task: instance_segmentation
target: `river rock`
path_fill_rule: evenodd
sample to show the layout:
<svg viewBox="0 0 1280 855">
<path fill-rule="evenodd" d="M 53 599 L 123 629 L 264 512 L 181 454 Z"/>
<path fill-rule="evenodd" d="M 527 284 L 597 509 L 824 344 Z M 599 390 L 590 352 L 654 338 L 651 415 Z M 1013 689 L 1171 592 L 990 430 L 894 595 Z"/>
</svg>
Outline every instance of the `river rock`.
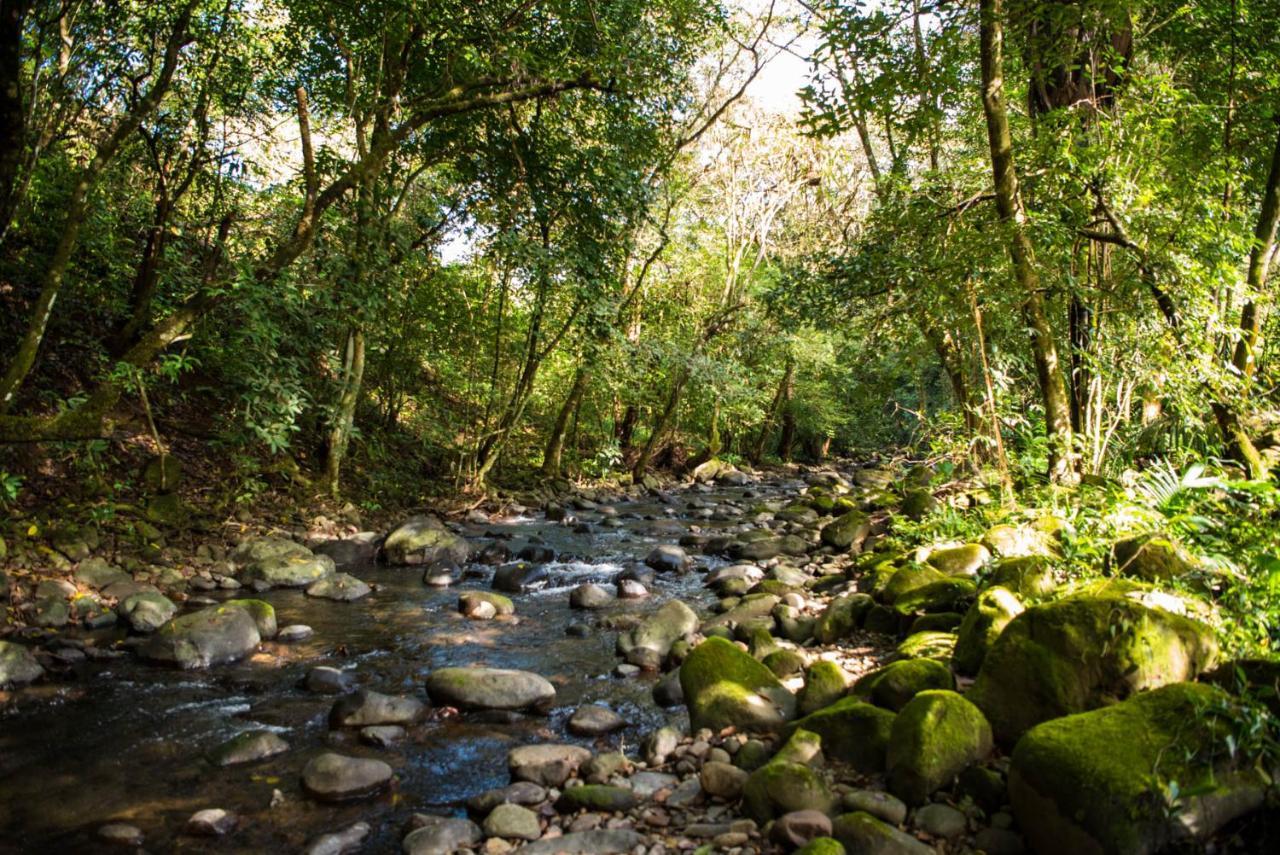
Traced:
<svg viewBox="0 0 1280 855">
<path fill-rule="evenodd" d="M 536 840 L 542 835 L 538 815 L 527 808 L 516 804 L 503 803 L 493 809 L 483 823 L 483 832 L 490 837 L 528 841 Z"/>
<path fill-rule="evenodd" d="M 981 539 L 982 545 L 996 555 L 1005 558 L 1042 557 L 1053 557 L 1057 550 L 1052 533 L 1027 525 L 999 524 L 988 530 Z"/>
<path fill-rule="evenodd" d="M 507 762 L 512 778 L 517 781 L 529 781 L 543 786 L 559 787 L 579 769 L 591 756 L 591 752 L 579 746 L 559 744 L 538 744 L 516 747 L 508 753 Z"/>
<path fill-rule="evenodd" d="M 128 597 L 120 604 L 119 611 L 125 618 L 135 632 L 150 633 L 158 629 L 177 614 L 177 606 L 165 596 L 157 592 L 141 592 Z"/>
<path fill-rule="evenodd" d="M 561 813 L 572 813 L 582 810 L 602 812 L 607 813 L 628 811 L 635 807 L 641 800 L 631 788 L 601 784 L 584 784 L 586 785 L 565 788 L 554 807 Z"/>
<path fill-rule="evenodd" d="M 251 653 L 261 640 L 257 625 L 249 613 L 241 608 L 225 605 L 208 608 L 172 619 L 155 632 L 141 649 L 142 656 L 150 660 L 189 669 L 233 662 Z"/>
<path fill-rule="evenodd" d="M 699 781 L 704 792 L 711 796 L 730 802 L 736 801 L 741 795 L 749 775 L 747 771 L 725 762 L 711 761 L 704 764 L 700 772 Z"/>
<path fill-rule="evenodd" d="M 585 705 L 577 709 L 568 721 L 567 726 L 568 730 L 577 735 L 599 735 L 609 733 L 626 727 L 626 721 L 614 711 L 602 705 Z"/>
<path fill-rule="evenodd" d="M 673 545 L 660 545 L 649 552 L 645 559 L 645 564 L 658 572 L 679 574 L 687 572 L 692 568 L 693 562 L 683 548 Z"/>
<path fill-rule="evenodd" d="M 514 604 L 510 598 L 497 593 L 480 591 L 468 591 L 459 595 L 459 612 L 472 619 L 489 619 L 495 616 L 509 616 L 514 615 L 516 610 Z M 486 617 L 481 617 L 481 610 L 485 604 L 493 611 Z"/>
<path fill-rule="evenodd" d="M 696 613 L 685 604 L 677 600 L 671 600 L 645 618 L 635 628 L 619 634 L 617 641 L 617 651 L 631 664 L 647 668 L 656 669 L 662 664 L 676 641 L 692 635 L 697 630 L 699 621 Z"/>
<path fill-rule="evenodd" d="M 851 853 L 866 853 L 870 855 L 935 855 L 935 850 L 911 836 L 864 812 L 852 812 L 838 817 L 833 823 L 832 835 Z"/>
<path fill-rule="evenodd" d="M 988 580 L 990 585 L 1004 587 L 1021 598 L 1036 599 L 1047 597 L 1058 586 L 1052 566 L 1046 558 L 1037 556 L 1022 557 L 1001 559 L 995 562 Z"/>
<path fill-rule="evenodd" d="M 550 838 L 530 843 L 520 848 L 520 855 L 620 855 L 631 852 L 646 842 L 643 835 L 632 829 L 602 829 L 568 833 L 556 838 Z"/>
<path fill-rule="evenodd" d="M 185 827 L 186 833 L 198 836 L 215 837 L 221 837 L 234 831 L 238 823 L 238 819 L 236 815 L 223 809 L 211 808 L 198 811 L 189 818 Z"/>
<path fill-rule="evenodd" d="M 636 579 L 624 578 L 619 578 L 615 583 L 618 598 L 624 600 L 637 600 L 646 598 L 648 595 L 648 591 L 644 584 Z"/>
<path fill-rule="evenodd" d="M 887 709 L 898 711 L 920 692 L 932 689 L 954 690 L 955 681 L 949 668 L 934 659 L 922 658 L 896 661 L 865 675 L 856 682 L 852 691 L 855 696 Z"/>
<path fill-rule="evenodd" d="M 450 560 L 441 560 L 428 565 L 423 576 L 423 583 L 429 587 L 438 588 L 444 588 L 453 585 L 461 578 L 462 570 L 458 564 Z"/>
<path fill-rule="evenodd" d="M 470 798 L 467 803 L 468 810 L 477 815 L 486 815 L 500 804 L 509 803 L 527 806 L 537 805 L 547 800 L 548 794 L 544 787 L 528 781 L 518 781 L 506 787 L 489 790 Z"/>
<path fill-rule="evenodd" d="M 1181 848 L 1199 849 L 1222 825 L 1262 805 L 1266 784 L 1256 769 L 1234 765 L 1228 753 L 1220 749 L 1231 726 L 1231 700 L 1219 689 L 1203 684 L 1177 683 L 1137 694 L 1115 705 L 1043 723 L 1028 730 L 1013 752 L 1009 778 L 1009 795 L 1018 823 L 1034 852 L 1046 855 L 1087 852 L 1109 855 L 1146 855 Z M 1152 774 L 1165 781 L 1176 781 L 1182 794 L 1176 811 L 1167 810 L 1166 795 Z"/>
<path fill-rule="evenodd" d="M 305 790 L 319 801 L 335 802 L 359 799 L 373 795 L 386 788 L 393 776 L 393 770 L 388 764 L 380 760 L 345 756 L 332 752 L 325 752 L 309 761 L 302 771 L 302 783 Z"/>
<path fill-rule="evenodd" d="M 1012 591 L 996 585 L 981 592 L 973 605 L 966 614 L 957 631 L 957 639 L 951 663 L 958 674 L 976 675 L 987 652 L 1007 625 L 1025 609 Z"/>
<path fill-rule="evenodd" d="M 363 821 L 355 823 L 343 830 L 322 835 L 313 840 L 305 851 L 305 855 L 346 855 L 359 850 L 371 831 L 369 824 Z"/>
<path fill-rule="evenodd" d="M 1214 665 L 1218 657 L 1218 647 L 1211 628 L 1195 620 L 1146 606 L 1120 595 L 1079 595 L 1030 608 L 1013 619 L 988 651 L 975 682 L 967 697 L 980 707 L 992 725 L 997 741 L 1012 746 L 1027 729 L 1044 721 L 1097 708 L 1142 690 L 1191 679 Z"/>
<path fill-rule="evenodd" d="M 231 561 L 240 568 L 249 568 L 261 562 L 294 557 L 309 558 L 314 553 L 301 544 L 283 537 L 264 537 L 247 540 L 239 544 L 232 552 L 230 556 Z"/>
<path fill-rule="evenodd" d="M 21 685 L 32 682 L 44 674 L 44 670 L 35 657 L 25 646 L 12 642 L 0 640 L 0 688 Z"/>
<path fill-rule="evenodd" d="M 926 563 L 947 576 L 954 576 L 975 577 L 979 570 L 991 557 L 989 551 L 980 544 L 970 543 L 957 546 L 930 550 L 926 559 Z"/>
<path fill-rule="evenodd" d="M 81 561 L 75 573 L 76 581 L 88 587 L 98 590 L 105 588 L 114 583 L 124 581 L 132 581 L 132 577 L 117 567 L 111 565 L 104 559 L 100 557 L 91 557 Z"/>
<path fill-rule="evenodd" d="M 329 717 L 330 726 L 335 728 L 348 727 L 361 727 L 369 725 L 394 725 L 411 724 L 422 716 L 426 707 L 422 702 L 413 697 L 391 696 L 369 690 L 360 690 L 338 700 L 331 709 Z"/>
<path fill-rule="evenodd" d="M 788 849 L 797 849 L 817 838 L 828 837 L 832 832 L 832 822 L 825 813 L 814 810 L 802 810 L 785 814 L 776 820 L 770 833 L 770 838 L 776 843 Z"/>
<path fill-rule="evenodd" d="M 614 601 L 614 597 L 602 586 L 592 583 L 585 583 L 576 587 L 570 592 L 569 603 L 570 607 L 576 609 L 598 609 L 609 605 Z"/>
<path fill-rule="evenodd" d="M 992 749 L 991 727 L 979 709 L 954 691 L 930 690 L 916 695 L 901 711 L 893 723 L 886 757 L 890 791 L 910 805 L 922 804 L 935 791 L 948 784 L 967 767 L 985 758 Z"/>
<path fill-rule="evenodd" d="M 843 804 L 846 809 L 853 812 L 861 811 L 869 814 L 893 826 L 899 826 L 905 821 L 908 810 L 907 805 L 892 794 L 877 790 L 854 790 L 844 794 Z"/>
<path fill-rule="evenodd" d="M 471 548 L 465 539 L 447 529 L 439 519 L 433 516 L 422 515 L 412 517 L 389 534 L 382 545 L 382 558 L 386 563 L 394 565 L 408 565 L 429 564 L 441 560 L 449 560 L 461 564 L 467 561 Z"/>
<path fill-rule="evenodd" d="M 469 820 L 460 818 L 431 816 L 422 814 L 415 814 L 411 822 L 416 826 L 402 841 L 402 849 L 405 855 L 452 855 L 459 850 L 472 847 L 479 843 L 484 836 L 480 827 Z"/>
<path fill-rule="evenodd" d="M 117 822 L 105 824 L 97 829 L 97 837 L 108 844 L 131 847 L 139 847 L 143 844 L 145 836 L 141 829 L 131 824 Z"/>
<path fill-rule="evenodd" d="M 948 805 L 935 803 L 921 806 L 912 817 L 912 827 L 935 838 L 953 840 L 964 834 L 968 825 L 964 813 Z"/>
<path fill-rule="evenodd" d="M 305 592 L 306 596 L 343 602 L 350 602 L 363 598 L 372 592 L 370 586 L 361 580 L 346 573 L 340 573 L 318 581 L 307 587 Z"/>
<path fill-rule="evenodd" d="M 495 571 L 491 584 L 493 590 L 511 593 L 525 593 L 543 588 L 549 583 L 550 576 L 545 566 L 523 562 L 513 562 L 499 566 Z"/>
<path fill-rule="evenodd" d="M 870 533 L 871 529 L 870 519 L 863 511 L 851 510 L 838 517 L 821 529 L 820 539 L 823 544 L 837 550 L 857 552 Z"/>
<path fill-rule="evenodd" d="M 646 763 L 650 766 L 659 766 L 665 763 L 668 757 L 674 753 L 680 742 L 680 733 L 671 727 L 661 727 L 647 735 L 642 746 L 642 752 Z"/>
<path fill-rule="evenodd" d="M 288 751 L 290 746 L 283 738 L 271 731 L 249 731 L 235 736 L 212 751 L 211 758 L 217 766 L 228 766 L 252 762 Z"/>
<path fill-rule="evenodd" d="M 451 667 L 434 670 L 426 679 L 426 688 L 433 701 L 438 704 L 470 709 L 515 710 L 548 708 L 554 701 L 556 693 L 553 685 L 544 678 L 530 672 L 504 669 Z"/>
<path fill-rule="evenodd" d="M 296 554 L 266 559 L 253 563 L 241 573 L 240 581 L 253 583 L 254 587 L 259 590 L 280 587 L 307 587 L 319 581 L 334 576 L 335 566 L 332 560 L 326 556 L 307 555 Z"/>
<path fill-rule="evenodd" d="M 305 685 L 308 691 L 319 694 L 340 694 L 350 691 L 356 682 L 353 673 L 329 666 L 317 666 L 308 671 L 305 681 Z"/>
<path fill-rule="evenodd" d="M 376 559 L 380 544 L 379 534 L 372 532 L 361 532 L 350 538 L 325 541 L 313 547 L 313 552 L 318 555 L 325 555 L 333 560 L 336 568 L 343 571 L 371 565 Z"/>
<path fill-rule="evenodd" d="M 314 630 L 310 626 L 303 624 L 293 624 L 282 628 L 278 632 L 275 640 L 282 643 L 294 643 L 303 641 L 308 639 L 314 635 Z"/>
<path fill-rule="evenodd" d="M 692 725 L 695 729 L 705 727 L 717 730 L 730 725 L 745 730 L 778 730 L 795 715 L 796 697 L 783 686 L 771 671 L 731 642 L 718 638 L 708 638 L 692 651 L 680 669 L 682 690 L 689 708 Z"/>
</svg>

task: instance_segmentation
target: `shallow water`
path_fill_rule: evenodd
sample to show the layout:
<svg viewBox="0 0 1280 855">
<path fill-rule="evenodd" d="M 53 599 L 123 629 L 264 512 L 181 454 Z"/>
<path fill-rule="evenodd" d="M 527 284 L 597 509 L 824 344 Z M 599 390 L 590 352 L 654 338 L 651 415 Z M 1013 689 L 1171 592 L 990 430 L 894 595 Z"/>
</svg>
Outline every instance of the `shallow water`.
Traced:
<svg viewBox="0 0 1280 855">
<path fill-rule="evenodd" d="M 644 732 L 671 716 L 651 702 L 652 677 L 615 679 L 614 632 L 598 629 L 587 638 L 569 637 L 564 628 L 575 619 L 595 622 L 611 613 L 570 611 L 567 591 L 585 581 L 608 581 L 659 543 L 672 543 L 692 526 L 708 532 L 732 525 L 695 518 L 687 500 L 727 501 L 746 507 L 782 487 L 765 485 L 706 493 L 686 493 L 670 506 L 648 502 L 617 505 L 621 527 L 604 529 L 593 511 L 577 514 L 595 529 L 584 535 L 537 517 L 465 528 L 473 544 L 484 544 L 499 534 L 516 550 L 538 537 L 558 552 L 547 590 L 516 596 L 517 620 L 467 621 L 455 610 L 460 590 L 487 589 L 491 568 L 473 568 L 478 575 L 446 590 L 424 587 L 420 570 L 368 566 L 352 572 L 377 587 L 371 596 L 351 604 L 308 599 L 300 591 L 278 590 L 261 595 L 276 608 L 279 626 L 303 622 L 316 630 L 311 639 L 293 644 L 264 643 L 256 656 L 238 664 L 191 672 L 157 669 L 129 655 L 113 661 L 86 663 L 70 678 L 24 691 L 0 716 L 0 852 L 82 852 L 104 848 L 93 836 L 98 827 L 111 820 L 128 821 L 144 830 L 149 851 L 285 852 L 298 850 L 314 837 L 364 819 L 373 827 L 365 852 L 397 851 L 404 823 L 414 811 L 462 814 L 466 798 L 509 781 L 504 757 L 512 745 L 563 740 L 601 749 L 632 749 Z M 476 716 L 447 717 L 437 714 L 411 729 L 406 743 L 387 750 L 363 746 L 356 730 L 330 732 L 326 718 L 335 698 L 307 693 L 299 683 L 316 664 L 352 669 L 362 687 L 426 699 L 423 680 L 434 668 L 472 663 L 541 673 L 557 686 L 556 707 L 547 715 L 494 724 Z M 338 806 L 318 804 L 303 795 L 298 777 L 307 760 L 330 746 L 349 754 L 382 758 L 396 768 L 396 786 L 377 800 Z M 273 728 L 291 744 L 290 752 L 250 764 L 219 769 L 205 759 L 208 751 L 241 731 Z M 604 701 L 631 722 L 627 730 L 596 740 L 567 736 L 564 723 L 578 705 Z M 697 572 L 681 578 L 659 577 L 648 600 L 615 611 L 648 612 L 674 595 L 700 610 L 711 602 Z M 181 829 L 192 812 L 214 806 L 242 816 L 241 828 L 226 839 L 212 840 L 185 836 Z"/>
</svg>

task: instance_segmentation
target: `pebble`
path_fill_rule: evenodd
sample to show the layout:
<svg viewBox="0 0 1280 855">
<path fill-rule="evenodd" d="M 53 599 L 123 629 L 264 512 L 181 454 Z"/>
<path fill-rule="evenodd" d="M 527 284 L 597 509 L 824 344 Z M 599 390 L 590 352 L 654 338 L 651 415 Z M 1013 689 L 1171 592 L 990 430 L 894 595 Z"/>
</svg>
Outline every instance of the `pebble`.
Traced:
<svg viewBox="0 0 1280 855">
<path fill-rule="evenodd" d="M 372 746 L 383 748 L 388 748 L 403 741 L 406 736 L 406 729 L 398 725 L 373 725 L 362 728 L 360 732 L 361 741 Z"/>
<path fill-rule="evenodd" d="M 626 721 L 619 715 L 607 707 L 600 705 L 586 705 L 578 708 L 568 721 L 567 727 L 570 732 L 579 735 L 599 735 L 619 730 L 626 726 Z"/>
<path fill-rule="evenodd" d="M 958 837 L 965 832 L 967 823 L 964 813 L 947 805 L 939 804 L 930 804 L 918 809 L 913 816 L 912 823 L 913 827 L 934 837 L 949 839 Z"/>
<path fill-rule="evenodd" d="M 371 831 L 368 822 L 358 822 L 341 831 L 322 835 L 311 843 L 306 850 L 306 855 L 341 855 L 358 850 Z"/>
<path fill-rule="evenodd" d="M 211 808 L 198 811 L 189 818 L 186 825 L 186 832 L 193 835 L 219 837 L 228 834 L 236 828 L 238 821 L 236 815 L 222 809 Z"/>
<path fill-rule="evenodd" d="M 906 820 L 907 806 L 899 799 L 887 793 L 873 790 L 855 790 L 846 794 L 843 799 L 844 807 L 850 811 L 863 811 L 894 826 L 899 826 Z"/>
<path fill-rule="evenodd" d="M 293 624 L 280 629 L 276 637 L 276 641 L 284 643 L 294 643 L 302 641 L 312 637 L 314 630 L 310 626 L 302 624 Z"/>
<path fill-rule="evenodd" d="M 139 846 L 143 843 L 144 835 L 140 828 L 126 823 L 109 823 L 100 827 L 97 832 L 97 836 L 105 842 L 121 846 Z"/>
</svg>

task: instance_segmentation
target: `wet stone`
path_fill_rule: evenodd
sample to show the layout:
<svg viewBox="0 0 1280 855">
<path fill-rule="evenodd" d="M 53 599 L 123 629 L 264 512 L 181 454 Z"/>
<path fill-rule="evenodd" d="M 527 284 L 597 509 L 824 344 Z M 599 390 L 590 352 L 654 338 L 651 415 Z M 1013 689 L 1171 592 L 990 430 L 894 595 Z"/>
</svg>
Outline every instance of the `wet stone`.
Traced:
<svg viewBox="0 0 1280 855">
<path fill-rule="evenodd" d="M 626 726 L 626 721 L 616 713 L 607 707 L 600 705 L 589 705 L 578 708 L 569 720 L 567 726 L 570 732 L 579 735 L 598 735 L 613 732 Z"/>
<path fill-rule="evenodd" d="M 328 666 L 317 666 L 308 672 L 305 682 L 306 689 L 311 692 L 319 694 L 341 694 L 349 691 L 356 685 L 353 673 Z"/>
<path fill-rule="evenodd" d="M 335 703 L 330 713 L 329 722 L 331 727 L 353 727 L 371 725 L 391 725 L 412 723 L 421 717 L 426 706 L 415 698 L 400 696 L 390 696 L 370 690 L 361 690 L 344 697 Z"/>
<path fill-rule="evenodd" d="M 368 836 L 371 829 L 367 822 L 358 822 L 341 831 L 325 834 L 313 840 L 306 850 L 306 855 L 344 855 L 358 850 Z"/>
<path fill-rule="evenodd" d="M 439 817 L 416 813 L 410 822 L 415 828 L 403 839 L 402 848 L 405 855 L 450 855 L 460 849 L 468 848 L 479 842 L 483 835 L 481 828 L 473 822 L 462 818 Z"/>
<path fill-rule="evenodd" d="M 282 643 L 294 643 L 306 640 L 310 638 L 314 635 L 314 631 L 310 626 L 302 624 L 293 624 L 280 629 L 275 640 Z"/>
<path fill-rule="evenodd" d="M 403 741 L 406 736 L 406 729 L 398 725 L 373 725 L 362 728 L 360 732 L 360 741 L 372 746 L 382 748 L 389 748 Z"/>
<path fill-rule="evenodd" d="M 393 775 L 392 768 L 384 761 L 346 756 L 327 751 L 309 761 L 302 771 L 302 785 L 309 794 L 321 801 L 344 801 L 365 798 L 378 793 L 389 784 Z"/>
<path fill-rule="evenodd" d="M 144 833 L 137 827 L 127 823 L 109 823 L 100 827 L 97 831 L 98 838 L 109 844 L 125 847 L 134 847 L 141 846 L 144 840 Z"/>
<path fill-rule="evenodd" d="M 252 762 L 276 755 L 289 750 L 289 744 L 281 737 L 270 731 L 250 731 L 239 735 L 224 743 L 213 751 L 213 762 L 220 766 L 226 766 Z"/>
<path fill-rule="evenodd" d="M 238 823 L 236 815 L 225 810 L 216 808 L 211 808 L 198 811 L 189 818 L 185 827 L 186 833 L 198 836 L 221 837 L 235 830 Z"/>
</svg>

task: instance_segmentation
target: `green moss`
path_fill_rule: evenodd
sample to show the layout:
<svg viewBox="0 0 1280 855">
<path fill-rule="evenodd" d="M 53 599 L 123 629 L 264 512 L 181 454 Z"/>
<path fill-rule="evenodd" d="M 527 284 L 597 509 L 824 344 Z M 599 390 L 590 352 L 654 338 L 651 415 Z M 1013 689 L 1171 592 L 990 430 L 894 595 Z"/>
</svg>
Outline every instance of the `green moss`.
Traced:
<svg viewBox="0 0 1280 855">
<path fill-rule="evenodd" d="M 589 810 L 609 812 L 628 811 L 638 803 L 638 798 L 632 790 L 624 787 L 600 784 L 586 784 L 581 786 L 565 788 L 556 803 L 557 809 L 564 812 L 572 812 L 578 810 Z"/>
<path fill-rule="evenodd" d="M 870 594 L 877 597 L 882 596 L 888 585 L 900 568 L 894 559 L 873 555 L 868 563 L 861 565 L 855 572 L 857 576 L 857 587 L 860 592 Z"/>
<path fill-rule="evenodd" d="M 988 650 L 1008 624 L 1024 610 L 1017 597 L 1007 589 L 996 586 L 983 591 L 967 613 L 958 631 L 952 665 L 959 674 L 972 675 L 977 673 Z"/>
<path fill-rule="evenodd" d="M 953 633 L 937 632 L 919 632 L 909 636 L 897 646 L 896 651 L 899 657 L 911 659 L 924 658 L 934 659 L 945 663 L 950 661 L 956 641 L 956 637 Z"/>
<path fill-rule="evenodd" d="M 947 577 L 935 568 L 926 565 L 913 563 L 902 567 L 895 572 L 883 589 L 881 596 L 884 601 L 891 604 L 912 591 L 935 583 L 947 581 Z"/>
<path fill-rule="evenodd" d="M 840 842 L 832 838 L 820 837 L 814 839 L 796 851 L 795 855 L 846 855 L 846 850 Z"/>
<path fill-rule="evenodd" d="M 833 823 L 833 836 L 850 852 L 872 855 L 933 855 L 934 849 L 920 842 L 913 837 L 864 812 L 859 811 L 840 815 Z"/>
<path fill-rule="evenodd" d="M 223 606 L 238 607 L 248 612 L 255 622 L 260 636 L 265 639 L 273 638 L 277 633 L 277 620 L 275 610 L 271 604 L 259 599 L 245 598 L 224 601 Z"/>
<path fill-rule="evenodd" d="M 922 803 L 936 790 L 946 785 L 966 768 L 989 754 L 992 747 L 991 727 L 980 710 L 955 692 L 943 690 L 928 690 L 920 693 L 902 708 L 892 727 L 887 755 L 890 791 L 910 805 Z"/>
<path fill-rule="evenodd" d="M 785 678 L 801 672 L 804 668 L 804 659 L 797 651 L 790 649 L 777 649 L 765 656 L 762 663 L 779 678 Z"/>
<path fill-rule="evenodd" d="M 805 685 L 799 698 L 799 709 L 802 714 L 808 714 L 828 706 L 843 697 L 848 688 L 848 675 L 837 663 L 826 660 L 819 660 L 808 669 Z"/>
<path fill-rule="evenodd" d="M 852 691 L 855 696 L 890 710 L 898 711 L 920 692 L 931 689 L 954 689 L 954 679 L 949 668 L 934 659 L 921 658 L 896 661 L 865 675 L 856 682 Z"/>
<path fill-rule="evenodd" d="M 1051 564 L 1046 558 L 1039 556 L 1028 556 L 1000 559 L 994 566 L 989 580 L 990 584 L 1006 588 L 1022 598 L 1036 599 L 1049 596 L 1057 586 Z"/>
<path fill-rule="evenodd" d="M 919 520 L 936 510 L 938 503 L 930 491 L 922 489 L 911 489 L 906 492 L 901 505 L 901 513 L 910 520 Z"/>
<path fill-rule="evenodd" d="M 461 608 L 468 602 L 488 602 L 493 606 L 497 615 L 507 616 L 514 615 L 516 610 L 513 601 L 508 597 L 498 593 L 483 591 L 466 591 L 459 596 L 459 604 Z"/>
<path fill-rule="evenodd" d="M 990 559 L 990 552 L 979 544 L 970 543 L 954 547 L 930 551 L 927 560 L 928 564 L 948 576 L 975 576 L 980 568 Z"/>
<path fill-rule="evenodd" d="M 796 729 L 774 758 L 751 774 L 743 788 L 744 805 L 749 816 L 762 823 L 786 813 L 799 810 L 818 810 L 825 813 L 830 811 L 836 800 L 823 778 L 812 767 L 822 761 L 822 744 L 818 734 Z"/>
<path fill-rule="evenodd" d="M 846 697 L 799 720 L 792 726 L 818 734 L 828 755 L 847 763 L 864 772 L 876 772 L 884 769 L 889 737 L 895 715 L 889 711 L 862 701 L 854 697 Z"/>
<path fill-rule="evenodd" d="M 910 615 L 922 612 L 943 612 L 953 610 L 973 597 L 976 592 L 976 584 L 970 579 L 953 577 L 940 580 L 912 590 L 895 598 L 893 608 L 902 615 Z"/>
<path fill-rule="evenodd" d="M 1013 753 L 1009 782 L 1010 799 L 1033 849 L 1060 851 L 1065 847 L 1107 853 L 1149 853 L 1161 851 L 1183 836 L 1187 824 L 1203 837 L 1239 813 L 1261 804 L 1264 789 L 1255 772 L 1232 770 L 1222 744 L 1229 729 L 1230 700 L 1220 689 L 1202 684 L 1178 683 L 1136 695 L 1128 700 L 1097 710 L 1050 721 L 1028 730 Z M 1166 809 L 1165 785 L 1175 781 L 1183 796 L 1178 815 Z"/>
<path fill-rule="evenodd" d="M 962 622 L 964 615 L 956 612 L 937 612 L 939 613 L 921 615 L 912 621 L 909 631 L 910 635 L 918 632 L 951 632 L 956 630 Z"/>
<path fill-rule="evenodd" d="M 1190 619 L 1145 606 L 1120 594 L 1075 596 L 1030 608 L 1011 621 L 987 653 L 969 697 L 985 712 L 1002 744 L 1011 745 L 1029 728 L 1043 721 L 1093 709 L 1142 690 L 1193 678 L 1216 663 L 1219 650 L 1210 628 Z"/>
<path fill-rule="evenodd" d="M 680 681 L 694 728 L 708 727 L 717 730 L 727 726 L 735 726 L 747 730 L 773 730 L 779 727 L 794 714 L 795 698 L 768 668 L 741 650 L 731 642 L 717 638 L 709 638 L 691 652 L 680 669 Z"/>
</svg>

